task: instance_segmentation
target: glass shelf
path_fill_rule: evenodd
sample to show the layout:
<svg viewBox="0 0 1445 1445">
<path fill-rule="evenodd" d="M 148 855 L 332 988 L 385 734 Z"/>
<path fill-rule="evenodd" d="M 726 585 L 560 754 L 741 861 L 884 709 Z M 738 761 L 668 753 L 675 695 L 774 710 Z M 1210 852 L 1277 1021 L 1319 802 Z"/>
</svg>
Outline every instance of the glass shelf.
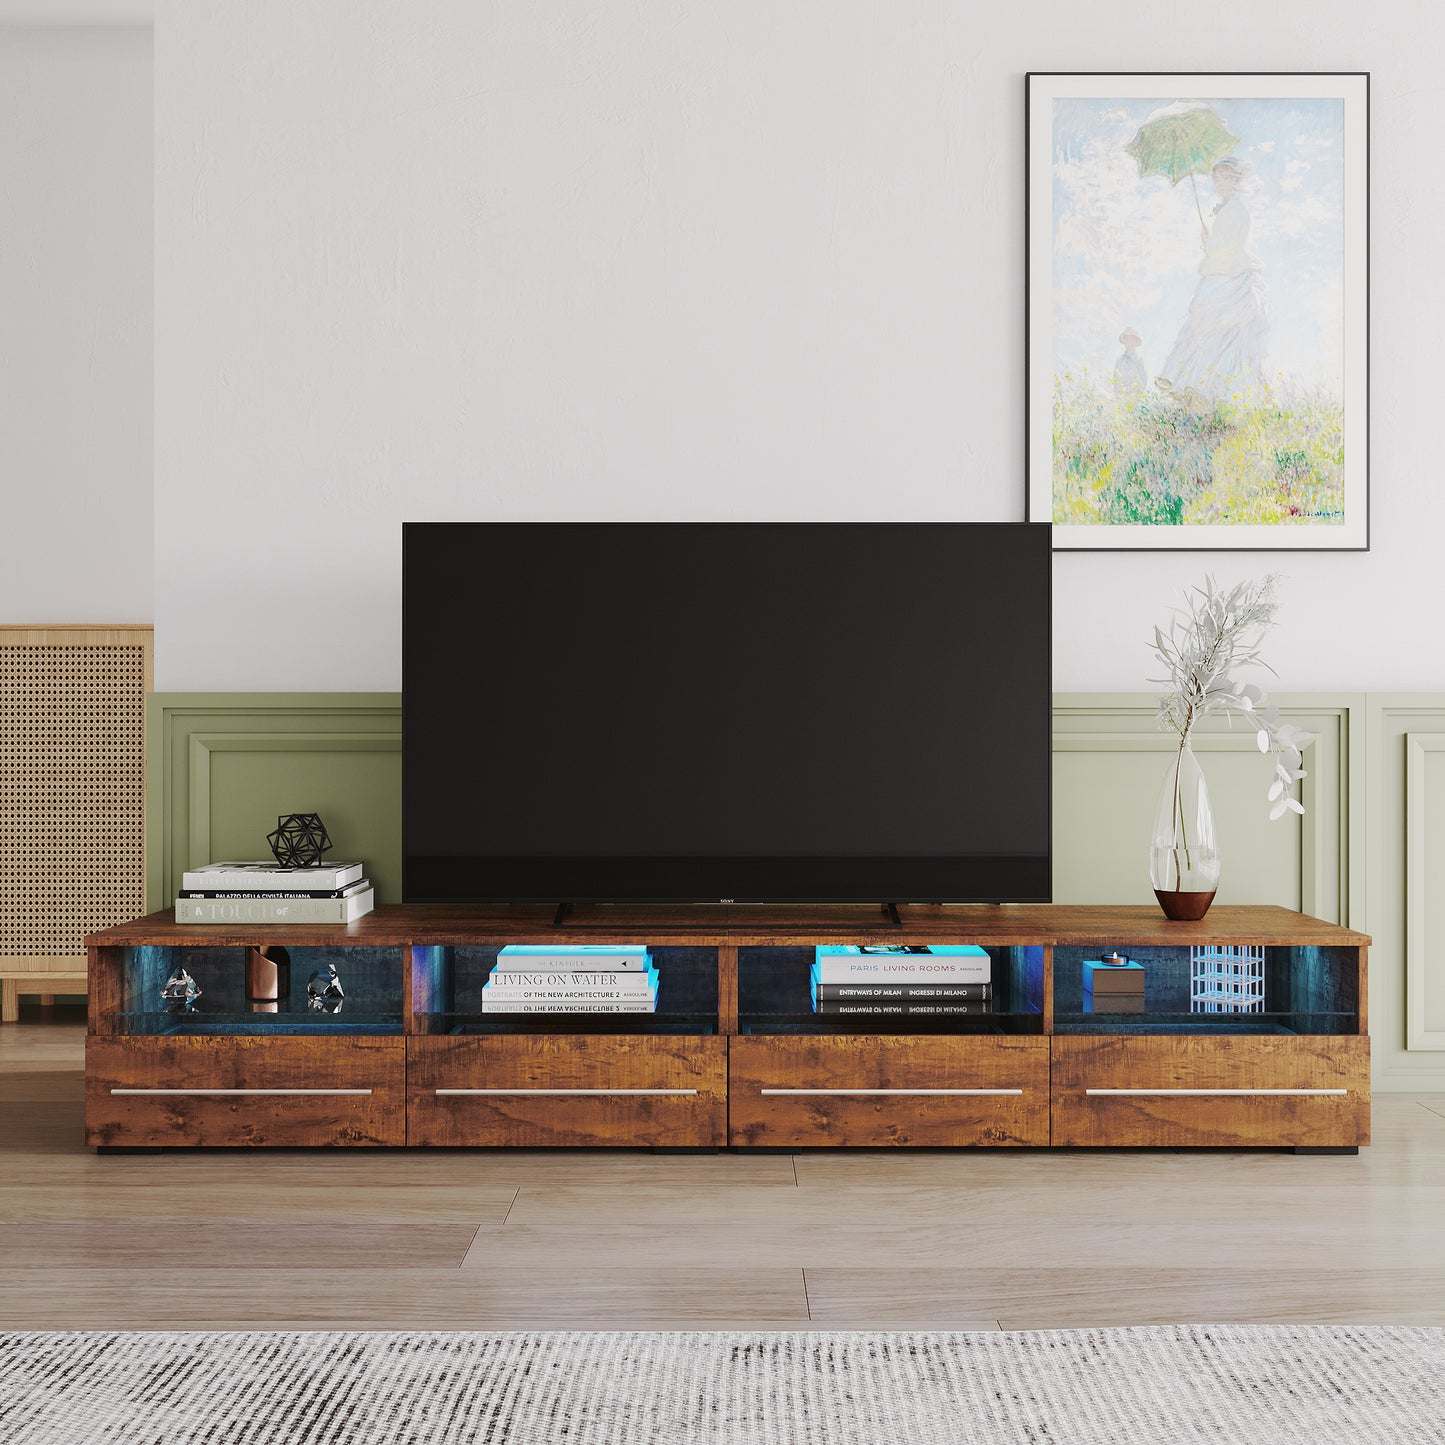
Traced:
<svg viewBox="0 0 1445 1445">
<path fill-rule="evenodd" d="M 279 1036 L 399 1035 L 404 1031 L 401 1012 L 385 1015 L 356 1013 L 331 1015 L 306 1010 L 304 1004 L 299 1011 L 266 1013 L 206 1013 L 199 1011 L 183 1014 L 156 1012 L 119 1013 L 104 1016 L 111 1032 L 121 1035 L 147 1036 Z"/>
<path fill-rule="evenodd" d="M 246 995 L 248 948 L 236 946 L 174 946 L 145 945 L 121 950 L 121 1009 L 104 1016 L 113 1032 L 124 1035 L 202 1036 L 213 1035 L 370 1035 L 403 1033 L 404 948 L 398 946 L 285 947 L 289 960 L 289 986 L 284 997 L 270 1005 L 252 1002 Z M 344 993 L 339 1013 L 311 1010 L 308 1005 L 307 986 L 311 973 L 333 964 Z M 185 968 L 201 991 L 188 1010 L 168 1009 L 160 996 L 167 979 L 179 968 Z"/>
<path fill-rule="evenodd" d="M 1141 1013 L 1111 1013 L 1095 1012 L 1055 1015 L 1055 1034 L 1190 1034 L 1204 1036 L 1284 1034 L 1293 1035 L 1349 1035 L 1358 1032 L 1358 1017 L 1352 1013 L 1202 1013 L 1151 1011 Z"/>
<path fill-rule="evenodd" d="M 649 950 L 658 974 L 657 1008 L 653 1013 L 555 1012 L 543 1014 L 482 1012 L 482 991 L 498 959 L 498 946 L 417 946 L 413 948 L 413 998 L 420 1004 L 414 1016 L 416 1031 L 429 1034 L 712 1034 L 718 1032 L 717 949 L 710 947 L 654 947 Z"/>
<path fill-rule="evenodd" d="M 719 1032 L 717 1015 L 659 1011 L 651 1014 L 553 1013 L 543 1015 L 491 1013 L 432 1013 L 415 1015 L 415 1031 L 423 1034 L 480 1035 L 552 1034 L 710 1035 Z"/>
<path fill-rule="evenodd" d="M 993 947 L 986 949 L 992 961 L 992 995 L 989 1011 L 962 1015 L 846 1014 L 815 1012 L 811 1003 L 810 970 L 816 954 L 812 947 L 740 947 L 739 952 L 739 1032 L 765 1034 L 1015 1034 L 1043 1033 L 1043 951 L 1041 946 Z"/>
<path fill-rule="evenodd" d="M 132 1036 L 400 1035 L 409 1029 L 422 1034 L 712 1035 L 720 1032 L 716 947 L 658 947 L 651 950 L 659 975 L 657 1010 L 651 1014 L 482 1013 L 482 990 L 496 963 L 500 946 L 420 945 L 411 948 L 414 1015 L 402 1013 L 406 947 L 392 946 L 290 947 L 290 994 L 270 1009 L 246 999 L 246 947 L 149 945 L 120 948 L 119 1005 L 101 1019 L 103 1031 Z M 1271 946 L 1263 949 L 1263 1009 L 1257 1012 L 1195 1012 L 1191 1007 L 1191 948 L 1183 945 L 1123 949 L 1143 968 L 1143 1009 L 1118 1012 L 1085 1008 L 1084 964 L 1111 950 L 1094 944 L 1053 949 L 1054 1031 L 1062 1035 L 1351 1035 L 1359 1033 L 1357 987 L 1358 949 L 1341 946 Z M 738 948 L 738 1029 L 744 1034 L 1042 1035 L 1045 949 L 1037 945 L 990 947 L 993 998 L 988 1012 L 963 1014 L 815 1013 L 809 989 L 813 947 L 756 945 Z M 307 1008 L 308 975 L 327 964 L 335 965 L 346 994 L 339 1015 Z M 190 1011 L 168 1010 L 160 995 L 168 977 L 183 966 L 202 990 Z"/>
<path fill-rule="evenodd" d="M 853 1015 L 822 1014 L 809 1011 L 801 1014 L 748 1014 L 739 1016 L 739 1033 L 797 1035 L 803 1034 L 976 1035 L 1042 1034 L 1042 1015 L 1021 1013 L 959 1016 Z"/>
<path fill-rule="evenodd" d="M 1143 967 L 1143 1011 L 1114 1012 L 1087 1008 L 1083 986 L 1084 964 L 1110 950 L 1097 948 L 1059 947 L 1054 950 L 1055 1033 L 1062 1034 L 1194 1034 L 1205 1036 L 1256 1034 L 1347 1035 L 1359 1032 L 1357 989 L 1358 954 L 1354 948 L 1305 946 L 1273 946 L 1263 949 L 1263 1009 L 1256 1011 L 1196 1012 L 1191 1006 L 1191 947 L 1133 947 L 1119 950 Z"/>
</svg>

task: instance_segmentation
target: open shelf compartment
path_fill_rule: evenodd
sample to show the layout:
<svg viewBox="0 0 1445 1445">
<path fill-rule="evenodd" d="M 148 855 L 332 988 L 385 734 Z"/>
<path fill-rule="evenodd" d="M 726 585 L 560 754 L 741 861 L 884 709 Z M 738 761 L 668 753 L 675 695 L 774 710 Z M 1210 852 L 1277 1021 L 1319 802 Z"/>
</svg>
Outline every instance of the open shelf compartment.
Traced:
<svg viewBox="0 0 1445 1445">
<path fill-rule="evenodd" d="M 1142 1011 L 1118 1012 L 1104 1008 L 1104 996 L 1097 994 L 1092 1009 L 1084 990 L 1085 962 L 1100 959 L 1108 948 L 1060 946 L 1054 949 L 1054 1032 L 1059 1034 L 1348 1035 L 1359 1033 L 1358 950 L 1348 947 L 1297 945 L 1253 948 L 1220 943 L 1191 946 L 1134 946 L 1119 950 L 1143 968 L 1144 996 Z"/>
<path fill-rule="evenodd" d="M 810 970 L 816 955 L 813 947 L 745 946 L 738 949 L 739 1032 L 745 1034 L 1042 1034 L 1044 1030 L 1044 949 L 1042 945 L 986 946 L 992 965 L 992 997 L 986 1009 L 964 1015 L 844 1014 L 814 1012 L 810 989 Z"/>
<path fill-rule="evenodd" d="M 501 944 L 412 946 L 414 1034 L 618 1034 L 705 1035 L 718 1033 L 718 950 L 714 947 L 672 946 L 649 947 L 658 973 L 657 1007 L 654 1013 L 554 1012 L 543 1014 L 482 1012 L 482 991 L 498 959 Z"/>
<path fill-rule="evenodd" d="M 399 1035 L 403 1032 L 404 947 L 360 946 L 285 947 L 289 960 L 289 986 L 284 997 L 272 1003 L 248 1001 L 246 986 L 248 948 L 241 946 L 191 946 L 139 945 L 114 950 L 110 966 L 119 969 L 118 1010 L 102 1014 L 98 1021 L 104 1033 L 141 1037 Z M 312 971 L 333 964 L 345 994 L 337 1011 L 317 1011 L 309 1007 L 307 983 Z M 185 968 L 201 991 L 189 1006 L 167 1004 L 161 997 L 166 980 L 179 968 Z"/>
</svg>

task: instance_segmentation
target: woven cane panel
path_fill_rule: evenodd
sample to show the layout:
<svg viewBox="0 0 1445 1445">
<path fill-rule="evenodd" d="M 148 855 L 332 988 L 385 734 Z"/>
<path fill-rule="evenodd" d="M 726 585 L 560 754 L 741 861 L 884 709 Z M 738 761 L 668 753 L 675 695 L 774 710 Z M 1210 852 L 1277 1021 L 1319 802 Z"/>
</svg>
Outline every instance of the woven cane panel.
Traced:
<svg viewBox="0 0 1445 1445">
<path fill-rule="evenodd" d="M 144 832 L 143 825 L 145 650 L 142 646 L 0 646 L 0 957 L 61 957 L 82 955 L 85 934 L 143 913 Z"/>
</svg>

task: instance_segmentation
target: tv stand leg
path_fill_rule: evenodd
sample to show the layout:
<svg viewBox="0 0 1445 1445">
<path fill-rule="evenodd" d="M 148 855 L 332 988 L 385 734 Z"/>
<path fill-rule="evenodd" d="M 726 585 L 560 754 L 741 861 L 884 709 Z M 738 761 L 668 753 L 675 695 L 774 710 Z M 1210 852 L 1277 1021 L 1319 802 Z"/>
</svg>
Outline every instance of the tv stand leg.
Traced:
<svg viewBox="0 0 1445 1445">
<path fill-rule="evenodd" d="M 569 902 L 563 901 L 558 904 L 552 923 L 552 927 L 557 928 L 561 927 L 572 906 Z"/>
<path fill-rule="evenodd" d="M 901 922 L 896 903 L 890 902 L 886 902 L 882 904 L 882 910 L 888 917 L 893 927 L 897 928 L 901 927 Z"/>
</svg>

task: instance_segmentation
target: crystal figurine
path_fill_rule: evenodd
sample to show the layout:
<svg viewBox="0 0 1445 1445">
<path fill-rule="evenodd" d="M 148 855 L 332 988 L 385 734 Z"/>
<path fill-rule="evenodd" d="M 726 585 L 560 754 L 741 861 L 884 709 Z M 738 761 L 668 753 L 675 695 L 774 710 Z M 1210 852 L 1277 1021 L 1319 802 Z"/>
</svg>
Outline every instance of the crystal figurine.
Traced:
<svg viewBox="0 0 1445 1445">
<path fill-rule="evenodd" d="M 167 1012 L 191 1012 L 195 1001 L 203 992 L 184 966 L 178 966 L 171 974 L 161 989 L 160 996 Z"/>
<path fill-rule="evenodd" d="M 329 962 L 313 971 L 307 982 L 308 1008 L 313 1011 L 335 1014 L 341 1013 L 344 993 L 335 965 Z"/>
</svg>

